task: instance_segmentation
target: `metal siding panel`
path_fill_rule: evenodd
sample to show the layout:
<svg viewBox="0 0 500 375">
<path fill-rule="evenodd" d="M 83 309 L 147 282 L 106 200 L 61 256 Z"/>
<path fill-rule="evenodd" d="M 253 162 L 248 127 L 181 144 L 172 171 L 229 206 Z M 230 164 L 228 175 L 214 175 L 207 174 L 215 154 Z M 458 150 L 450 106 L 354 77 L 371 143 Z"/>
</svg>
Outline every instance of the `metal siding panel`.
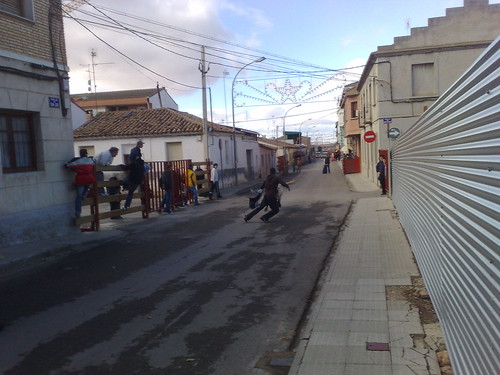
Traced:
<svg viewBox="0 0 500 375">
<path fill-rule="evenodd" d="M 391 152 L 392 161 L 393 200 L 441 322 L 455 374 L 500 374 L 500 269 L 500 101 L 499 76 L 500 58 L 500 38 L 496 39 L 466 72 L 429 109 L 395 144 Z"/>
</svg>

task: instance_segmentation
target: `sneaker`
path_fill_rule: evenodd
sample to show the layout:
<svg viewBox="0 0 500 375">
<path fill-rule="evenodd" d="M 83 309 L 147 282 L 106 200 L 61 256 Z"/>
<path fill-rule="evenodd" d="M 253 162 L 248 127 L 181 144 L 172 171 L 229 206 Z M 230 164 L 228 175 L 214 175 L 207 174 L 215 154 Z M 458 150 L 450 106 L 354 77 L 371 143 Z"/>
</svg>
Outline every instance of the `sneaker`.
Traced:
<svg viewBox="0 0 500 375">
<path fill-rule="evenodd" d="M 269 219 L 268 219 L 264 217 L 260 217 L 261 220 L 265 223 L 269 223 Z"/>
<path fill-rule="evenodd" d="M 244 219 L 245 223 L 249 221 L 250 219 L 245 216 Z"/>
<path fill-rule="evenodd" d="M 122 210 L 126 211 L 128 208 L 129 207 L 124 206 L 123 205 Z"/>
</svg>

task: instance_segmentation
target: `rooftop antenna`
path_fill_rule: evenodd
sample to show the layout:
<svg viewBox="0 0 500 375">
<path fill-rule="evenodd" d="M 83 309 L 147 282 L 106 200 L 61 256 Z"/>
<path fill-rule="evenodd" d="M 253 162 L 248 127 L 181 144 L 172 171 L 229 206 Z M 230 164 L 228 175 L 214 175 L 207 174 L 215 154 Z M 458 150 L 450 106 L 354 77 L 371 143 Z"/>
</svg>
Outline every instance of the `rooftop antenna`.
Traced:
<svg viewBox="0 0 500 375">
<path fill-rule="evenodd" d="M 410 23 L 410 19 L 409 17 L 406 21 L 407 36 L 408 35 L 410 35 L 411 26 Z"/>
<path fill-rule="evenodd" d="M 91 62 L 92 68 L 92 73 L 94 85 L 95 108 L 95 115 L 97 115 L 98 108 L 97 97 L 97 87 L 95 75 L 95 66 L 99 65 L 110 64 L 115 64 L 111 62 L 109 63 L 95 63 L 95 58 L 97 55 L 96 51 L 92 48 L 91 53 L 91 58 L 92 64 Z M 89 91 L 91 91 L 91 84 L 90 79 L 89 80 Z M 89 78 L 90 78 L 90 71 L 89 73 Z"/>
</svg>

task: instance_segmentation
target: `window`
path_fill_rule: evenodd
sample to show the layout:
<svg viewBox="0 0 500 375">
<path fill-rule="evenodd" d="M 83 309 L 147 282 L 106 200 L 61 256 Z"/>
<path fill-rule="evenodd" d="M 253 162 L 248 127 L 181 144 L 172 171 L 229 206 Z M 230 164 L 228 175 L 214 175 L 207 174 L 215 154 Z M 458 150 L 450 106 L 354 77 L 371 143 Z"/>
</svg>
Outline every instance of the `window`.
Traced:
<svg viewBox="0 0 500 375">
<path fill-rule="evenodd" d="M 2 167 L 3 173 L 11 173 L 31 171 L 36 170 L 36 159 L 35 136 L 33 121 L 33 116 L 28 114 L 18 113 L 12 114 L 0 113 L 0 144 L 2 159 Z"/>
<path fill-rule="evenodd" d="M 412 96 L 425 96 L 436 95 L 436 85 L 434 77 L 434 63 L 425 63 L 423 64 L 416 64 L 412 65 Z"/>
<path fill-rule="evenodd" d="M 2 11 L 14 15 L 28 19 L 33 21 L 34 19 L 33 0 L 2 0 L 0 3 L 0 11 Z"/>
<path fill-rule="evenodd" d="M 357 118 L 358 116 L 358 103 L 356 102 L 352 102 L 351 105 L 351 118 Z"/>
</svg>

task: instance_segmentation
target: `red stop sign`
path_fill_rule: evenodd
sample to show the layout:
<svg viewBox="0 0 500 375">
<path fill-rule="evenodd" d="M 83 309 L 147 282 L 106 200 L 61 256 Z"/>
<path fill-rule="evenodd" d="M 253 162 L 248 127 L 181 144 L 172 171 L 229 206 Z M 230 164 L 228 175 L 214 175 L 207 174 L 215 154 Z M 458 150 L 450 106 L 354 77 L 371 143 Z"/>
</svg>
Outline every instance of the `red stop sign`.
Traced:
<svg viewBox="0 0 500 375">
<path fill-rule="evenodd" d="M 366 131 L 364 135 L 364 139 L 367 143 L 371 143 L 371 142 L 375 141 L 376 137 L 376 136 L 375 132 L 371 131 Z"/>
</svg>

